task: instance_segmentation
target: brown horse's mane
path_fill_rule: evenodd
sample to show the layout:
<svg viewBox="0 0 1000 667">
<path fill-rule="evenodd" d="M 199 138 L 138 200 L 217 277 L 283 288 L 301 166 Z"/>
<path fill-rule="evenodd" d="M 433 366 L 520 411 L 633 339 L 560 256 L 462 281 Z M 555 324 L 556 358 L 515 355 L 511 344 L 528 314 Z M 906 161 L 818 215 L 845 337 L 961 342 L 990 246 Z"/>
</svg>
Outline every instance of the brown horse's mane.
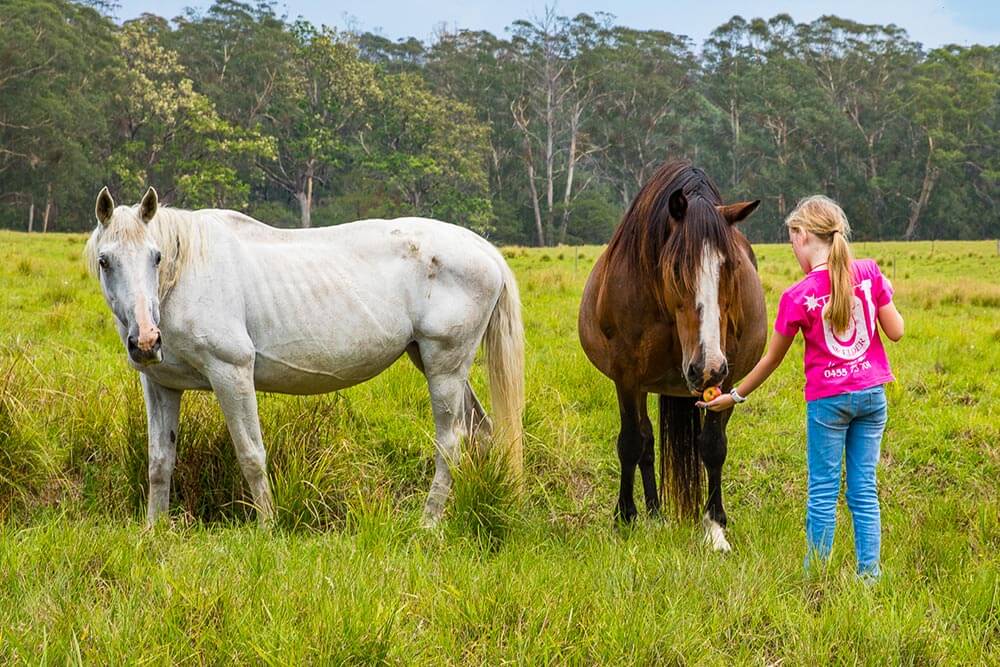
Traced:
<svg viewBox="0 0 1000 667">
<path fill-rule="evenodd" d="M 624 269 L 635 287 L 647 287 L 655 291 L 661 303 L 666 289 L 680 295 L 690 295 L 694 292 L 703 249 L 705 243 L 720 253 L 723 259 L 721 289 L 729 297 L 729 303 L 736 306 L 734 271 L 741 258 L 738 243 L 738 233 L 715 208 L 723 204 L 719 190 L 703 170 L 692 166 L 688 160 L 674 160 L 662 164 L 636 195 L 609 243 L 607 254 L 608 264 Z M 682 220 L 672 223 L 668 204 L 670 196 L 680 188 L 687 200 L 687 208 Z"/>
</svg>

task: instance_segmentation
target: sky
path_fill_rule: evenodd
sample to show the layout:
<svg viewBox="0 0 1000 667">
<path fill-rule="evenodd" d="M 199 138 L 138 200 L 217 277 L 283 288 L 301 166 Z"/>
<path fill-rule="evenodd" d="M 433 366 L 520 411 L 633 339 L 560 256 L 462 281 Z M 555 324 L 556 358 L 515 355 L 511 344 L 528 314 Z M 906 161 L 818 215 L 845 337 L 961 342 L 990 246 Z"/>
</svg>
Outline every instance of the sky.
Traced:
<svg viewBox="0 0 1000 667">
<path fill-rule="evenodd" d="M 826 14 L 833 14 L 863 23 L 895 24 L 907 30 L 911 37 L 930 49 L 945 44 L 1000 44 L 1000 0 L 852 0 L 826 1 L 760 0 L 756 1 L 716 0 L 698 2 L 663 0 L 559 0 L 555 2 L 543 0 L 414 0 L 408 1 L 348 0 L 337 2 L 318 0 L 278 0 L 275 7 L 292 19 L 302 17 L 313 23 L 376 32 L 393 39 L 410 36 L 428 41 L 443 24 L 448 28 L 486 29 L 500 36 L 513 20 L 542 16 L 547 5 L 554 4 L 559 14 L 570 16 L 580 13 L 609 12 L 617 17 L 616 23 L 639 29 L 659 29 L 689 36 L 700 44 L 714 28 L 738 14 L 746 18 L 788 13 L 798 22 L 807 22 Z M 182 14 L 186 8 L 204 9 L 211 5 L 211 0 L 118 0 L 117 18 L 126 20 L 147 12 L 170 18 Z"/>
</svg>

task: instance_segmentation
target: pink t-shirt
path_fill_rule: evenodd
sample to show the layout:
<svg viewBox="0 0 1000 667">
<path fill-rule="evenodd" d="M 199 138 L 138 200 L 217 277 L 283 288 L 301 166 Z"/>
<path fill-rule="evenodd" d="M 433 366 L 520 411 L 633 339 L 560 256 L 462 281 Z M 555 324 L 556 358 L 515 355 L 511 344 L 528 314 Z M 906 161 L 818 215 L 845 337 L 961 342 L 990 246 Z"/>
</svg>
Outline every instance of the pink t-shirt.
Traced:
<svg viewBox="0 0 1000 667">
<path fill-rule="evenodd" d="M 874 260 L 856 260 L 853 264 L 855 291 L 852 322 L 845 337 L 837 335 L 821 313 L 830 299 L 830 282 L 828 272 L 822 269 L 812 272 L 782 293 L 774 326 L 776 332 L 792 338 L 801 329 L 805 342 L 804 367 L 806 380 L 804 397 L 809 401 L 877 386 L 894 380 L 877 326 L 878 309 L 892 301 L 893 289 Z"/>
</svg>

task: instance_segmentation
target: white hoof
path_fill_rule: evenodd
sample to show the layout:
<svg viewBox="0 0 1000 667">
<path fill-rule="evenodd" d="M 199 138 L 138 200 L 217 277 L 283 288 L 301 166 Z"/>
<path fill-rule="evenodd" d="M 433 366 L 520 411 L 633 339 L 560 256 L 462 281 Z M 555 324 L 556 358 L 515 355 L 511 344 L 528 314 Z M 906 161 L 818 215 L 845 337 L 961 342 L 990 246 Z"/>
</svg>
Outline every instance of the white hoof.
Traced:
<svg viewBox="0 0 1000 667">
<path fill-rule="evenodd" d="M 703 524 L 705 531 L 705 543 L 711 547 L 713 551 L 727 553 L 733 551 L 725 536 L 724 528 L 720 524 L 713 520 L 706 514 L 703 518 Z"/>
</svg>

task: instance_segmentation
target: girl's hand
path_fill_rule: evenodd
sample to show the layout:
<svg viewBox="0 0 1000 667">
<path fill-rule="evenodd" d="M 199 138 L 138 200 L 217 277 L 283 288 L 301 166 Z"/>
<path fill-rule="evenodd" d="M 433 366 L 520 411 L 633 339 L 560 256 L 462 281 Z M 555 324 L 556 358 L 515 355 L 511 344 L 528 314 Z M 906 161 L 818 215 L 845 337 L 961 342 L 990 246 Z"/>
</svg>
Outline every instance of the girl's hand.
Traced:
<svg viewBox="0 0 1000 667">
<path fill-rule="evenodd" d="M 724 393 L 710 402 L 698 401 L 695 405 L 700 408 L 704 408 L 714 412 L 718 412 L 730 409 L 735 405 L 735 401 L 729 393 Z"/>
</svg>

